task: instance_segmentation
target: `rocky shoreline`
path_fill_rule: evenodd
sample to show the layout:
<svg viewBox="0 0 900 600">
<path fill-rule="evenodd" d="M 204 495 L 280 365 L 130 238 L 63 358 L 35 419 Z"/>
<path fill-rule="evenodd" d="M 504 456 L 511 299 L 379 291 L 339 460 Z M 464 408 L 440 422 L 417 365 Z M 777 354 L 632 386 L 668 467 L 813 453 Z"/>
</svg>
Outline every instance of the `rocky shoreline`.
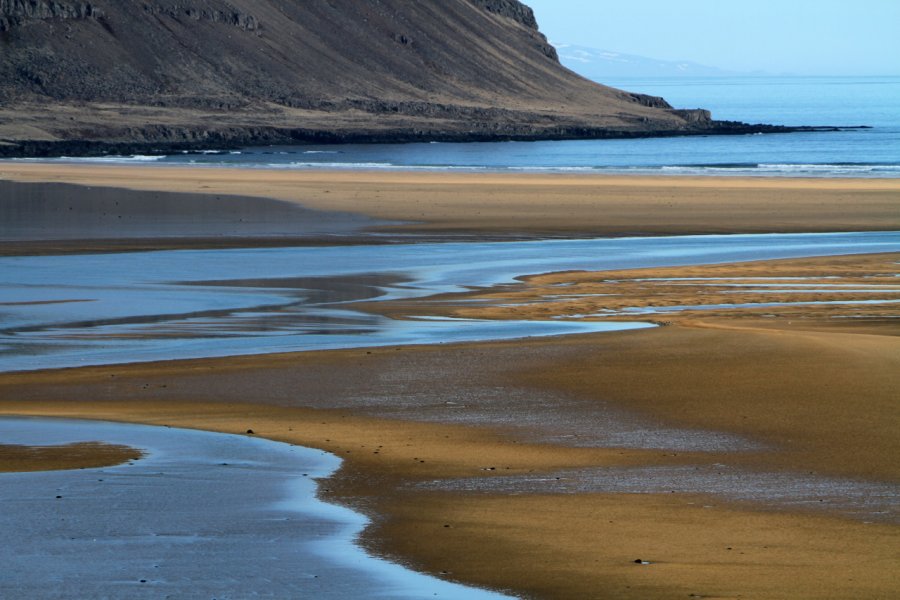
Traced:
<svg viewBox="0 0 900 600">
<path fill-rule="evenodd" d="M 111 0 L 85 2 L 0 0 L 0 157 L 91 156 L 109 154 L 151 154 L 285 144 L 520 141 L 796 132 L 793 128 L 715 121 L 708 110 L 674 108 L 665 99 L 596 84 L 563 67 L 552 45 L 540 31 L 532 10 L 518 0 L 447 0 L 432 2 L 334 0 L 328 3 L 235 0 L 227 5 L 211 0 L 184 0 L 176 4 L 147 2 L 138 10 Z"/>
<path fill-rule="evenodd" d="M 141 11 L 111 0 L 87 2 L 0 0 L 0 158 L 141 154 L 154 155 L 272 145 L 370 143 L 519 141 L 759 134 L 820 130 L 717 120 L 704 108 L 675 108 L 663 98 L 612 88 L 588 80 L 562 66 L 552 45 L 540 31 L 532 10 L 517 0 L 446 0 L 431 2 L 334 0 L 329 3 L 234 0 L 229 10 L 213 0 L 183 0 L 177 4 L 145 2 Z"/>
<path fill-rule="evenodd" d="M 223 131 L 184 130 L 156 131 L 157 135 L 137 138 L 132 141 L 110 141 L 85 139 L 0 141 L 0 158 L 96 157 L 110 155 L 163 155 L 177 153 L 194 153 L 274 145 L 389 143 L 543 141 L 586 139 L 628 139 L 664 137 L 769 134 L 844 130 L 866 127 L 812 126 L 796 127 L 723 121 L 713 121 L 708 128 L 650 131 L 619 131 L 599 128 L 567 127 L 539 131 L 479 132 L 426 131 L 422 130 L 374 131 L 333 131 L 267 128 Z"/>
</svg>

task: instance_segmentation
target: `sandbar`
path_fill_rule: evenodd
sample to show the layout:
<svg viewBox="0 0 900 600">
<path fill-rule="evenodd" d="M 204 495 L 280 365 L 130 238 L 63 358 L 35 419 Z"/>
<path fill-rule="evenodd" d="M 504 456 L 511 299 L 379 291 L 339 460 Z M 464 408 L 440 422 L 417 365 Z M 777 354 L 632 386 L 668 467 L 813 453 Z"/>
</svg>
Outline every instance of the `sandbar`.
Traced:
<svg viewBox="0 0 900 600">
<path fill-rule="evenodd" d="M 741 262 L 737 263 L 589 272 L 575 271 L 523 276 L 519 285 L 505 285 L 411 300 L 361 304 L 365 308 L 396 318 L 425 313 L 453 318 L 616 321 L 648 320 L 663 325 L 676 323 L 701 327 L 738 327 L 743 320 L 752 328 L 844 330 L 859 333 L 868 331 L 882 335 L 900 335 L 900 254 L 892 253 L 867 254 Z"/>
<path fill-rule="evenodd" d="M 55 446 L 32 446 L 0 444 L 0 472 L 22 472 L 95 468 L 116 465 L 141 458 L 143 452 L 126 446 L 99 442 L 82 442 Z"/>
<path fill-rule="evenodd" d="M 521 237 L 575 237 L 641 235 L 800 232 L 872 231 L 900 229 L 900 179 L 806 179 L 535 174 L 281 170 L 66 164 L 35 164 L 0 161 L 0 180 L 39 183 L 61 183 L 132 190 L 264 198 L 296 203 L 307 209 L 363 216 L 390 224 L 371 224 L 366 230 L 392 234 Z"/>
</svg>

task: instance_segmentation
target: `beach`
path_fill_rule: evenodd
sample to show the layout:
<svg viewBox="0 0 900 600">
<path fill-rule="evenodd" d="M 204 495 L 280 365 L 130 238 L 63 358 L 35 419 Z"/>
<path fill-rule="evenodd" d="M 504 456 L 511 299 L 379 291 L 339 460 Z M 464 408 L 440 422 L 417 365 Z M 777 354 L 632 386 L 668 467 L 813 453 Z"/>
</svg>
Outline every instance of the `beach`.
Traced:
<svg viewBox="0 0 900 600">
<path fill-rule="evenodd" d="M 360 541 L 368 550 L 436 576 L 529 597 L 576 598 L 764 597 L 768 598 L 887 597 L 898 591 L 897 439 L 900 379 L 899 304 L 867 302 L 894 299 L 898 253 L 595 272 L 522 273 L 522 282 L 409 301 L 357 303 L 359 309 L 402 320 L 412 314 L 471 318 L 647 320 L 662 326 L 643 330 L 491 342 L 347 349 L 0 373 L 0 414 L 56 416 L 154 424 L 251 435 L 326 450 L 345 460 L 341 469 L 320 485 L 321 498 L 353 507 L 374 519 Z M 630 177 L 580 175 L 283 171 L 1 163 L 0 181 L 33 186 L 37 193 L 80 201 L 101 188 L 178 194 L 184 214 L 165 234 L 136 226 L 118 238 L 71 234 L 66 240 L 42 236 L 0 242 L 2 254 L 44 254 L 169 249 L 384 242 L 748 233 L 894 231 L 900 229 L 900 184 L 896 180 Z M 221 236 L 191 227 L 195 216 L 215 210 L 208 197 L 237 196 L 219 216 L 245 215 L 258 197 L 274 210 L 271 222 Z M 41 468 L 71 466 L 51 453 L 40 456 Z M 127 215 L 154 218 L 138 198 Z M 66 223 L 63 212 L 47 221 L 48 232 Z M 329 228 L 314 228 L 319 212 L 329 215 Z M 92 208 L 102 223 L 108 203 Z"/>
<path fill-rule="evenodd" d="M 278 199 L 311 209 L 390 222 L 386 224 L 372 223 L 372 230 L 390 234 L 435 234 L 484 237 L 671 235 L 745 233 L 867 231 L 895 230 L 900 224 L 896 203 L 900 189 L 896 179 L 799 179 L 744 177 L 641 177 L 577 174 L 411 172 L 241 169 L 79 164 L 36 164 L 0 162 L 0 180 L 41 184 L 56 183 L 146 191 Z M 184 211 L 192 217 L 193 203 L 187 200 Z M 240 217 L 241 203 L 236 201 L 232 210 Z M 210 210 L 203 206 L 197 210 L 207 216 Z M 199 243 L 189 239 L 184 245 Z"/>
</svg>

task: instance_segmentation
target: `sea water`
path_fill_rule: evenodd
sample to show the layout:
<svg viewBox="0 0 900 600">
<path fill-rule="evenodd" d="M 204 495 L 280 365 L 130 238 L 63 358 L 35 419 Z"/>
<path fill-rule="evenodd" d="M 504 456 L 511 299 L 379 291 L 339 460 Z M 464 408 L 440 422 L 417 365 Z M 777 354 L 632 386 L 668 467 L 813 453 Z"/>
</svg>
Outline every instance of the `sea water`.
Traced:
<svg viewBox="0 0 900 600">
<path fill-rule="evenodd" d="M 627 140 L 583 140 L 528 142 L 319 145 L 268 147 L 160 157 L 111 157 L 83 160 L 287 169 L 333 168 L 389 170 L 400 169 L 495 171 L 550 171 L 653 174 L 900 178 L 900 77 L 726 77 L 686 79 L 681 78 L 604 80 L 605 84 L 636 92 L 662 96 L 677 108 L 708 108 L 716 119 L 795 126 L 866 126 L 870 129 L 781 134 L 655 138 Z"/>
</svg>

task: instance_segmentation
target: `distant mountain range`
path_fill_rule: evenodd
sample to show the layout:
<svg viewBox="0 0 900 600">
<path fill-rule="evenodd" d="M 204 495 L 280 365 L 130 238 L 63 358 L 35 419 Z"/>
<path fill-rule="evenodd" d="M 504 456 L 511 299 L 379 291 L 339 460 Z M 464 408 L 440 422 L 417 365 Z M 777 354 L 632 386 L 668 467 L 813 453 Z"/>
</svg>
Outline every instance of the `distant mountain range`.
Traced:
<svg viewBox="0 0 900 600">
<path fill-rule="evenodd" d="M 705 77 L 735 75 L 742 74 L 688 61 L 668 61 L 583 46 L 560 43 L 554 43 L 562 64 L 571 70 L 585 77 L 593 79 L 629 77 Z"/>
</svg>

